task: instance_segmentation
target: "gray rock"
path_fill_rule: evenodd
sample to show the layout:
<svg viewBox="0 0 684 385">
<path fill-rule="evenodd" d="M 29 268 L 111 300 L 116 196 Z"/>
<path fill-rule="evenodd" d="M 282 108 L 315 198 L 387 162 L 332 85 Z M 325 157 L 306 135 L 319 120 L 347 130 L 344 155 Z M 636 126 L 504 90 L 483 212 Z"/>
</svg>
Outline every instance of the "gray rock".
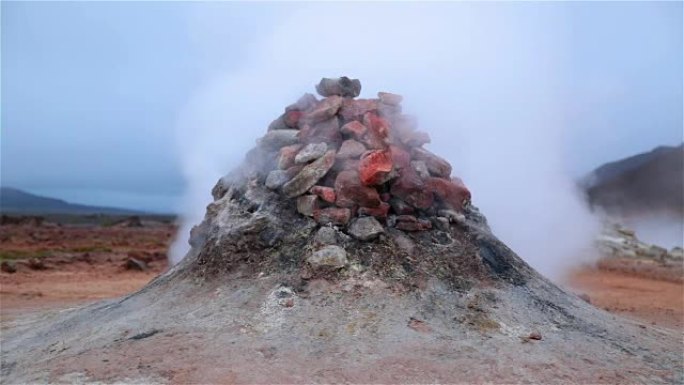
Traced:
<svg viewBox="0 0 684 385">
<path fill-rule="evenodd" d="M 322 96 L 326 97 L 335 95 L 345 97 L 358 97 L 361 91 L 361 82 L 357 79 L 351 79 L 345 76 L 338 78 L 322 78 L 318 85 L 316 87 L 316 91 Z"/>
<path fill-rule="evenodd" d="M 466 220 L 466 218 L 464 214 L 457 212 L 453 210 L 448 210 L 444 209 L 446 210 L 439 210 L 438 214 L 442 217 L 444 217 L 448 219 L 451 223 L 465 224 Z"/>
<path fill-rule="evenodd" d="M 312 217 L 316 208 L 318 196 L 314 195 L 304 195 L 299 197 L 298 197 L 296 202 L 297 210 L 300 214 L 307 216 Z"/>
<path fill-rule="evenodd" d="M 450 230 L 449 219 L 445 217 L 434 217 L 432 220 L 434 227 L 440 230 L 444 231 L 448 231 Z"/>
<path fill-rule="evenodd" d="M 134 258 L 128 258 L 124 266 L 127 270 L 147 271 L 148 270 L 148 266 L 147 265 L 144 261 Z"/>
<path fill-rule="evenodd" d="M 408 254 L 412 254 L 415 249 L 415 243 L 406 235 L 401 231 L 394 229 L 388 229 L 388 232 L 391 239 L 398 248 Z"/>
<path fill-rule="evenodd" d="M 350 158 L 357 158 L 368 150 L 362 143 L 352 139 L 349 139 L 344 141 L 341 145 L 339 150 L 337 154 L 337 158 L 343 159 Z"/>
<path fill-rule="evenodd" d="M 290 129 L 290 127 L 286 125 L 283 115 L 282 115 L 269 124 L 268 129 L 268 131 L 277 130 L 283 130 Z"/>
<path fill-rule="evenodd" d="M 312 253 L 307 259 L 307 261 L 312 268 L 316 270 L 321 269 L 340 269 L 347 265 L 347 254 L 344 248 L 336 245 L 328 245 Z"/>
<path fill-rule="evenodd" d="M 297 133 L 298 135 L 299 130 L 287 129 L 279 129 L 270 131 L 259 140 L 259 145 L 269 149 L 278 149 L 284 146 L 294 144 L 298 142 Z"/>
<path fill-rule="evenodd" d="M 327 147 L 326 143 L 310 143 L 300 150 L 297 154 L 295 158 L 295 164 L 303 164 L 319 158 L 323 156 L 327 152 Z"/>
<path fill-rule="evenodd" d="M 377 237 L 384 232 L 383 226 L 373 217 L 361 217 L 352 221 L 349 227 L 349 234 L 356 238 L 360 240 L 365 241 L 371 240 Z"/>
<path fill-rule="evenodd" d="M 316 184 L 332 167 L 335 161 L 335 150 L 329 150 L 325 155 L 313 162 L 307 165 L 295 176 L 289 181 L 282 186 L 282 193 L 288 198 L 292 198 L 303 194 Z M 276 133 L 281 131 L 272 131 Z"/>
<path fill-rule="evenodd" d="M 272 170 L 268 175 L 265 181 L 265 185 L 270 189 L 274 190 L 280 187 L 290 180 L 287 170 Z"/>
<path fill-rule="evenodd" d="M 337 244 L 337 231 L 331 227 L 323 226 L 318 231 L 315 235 L 313 241 L 315 244 L 324 245 L 332 245 Z"/>
<path fill-rule="evenodd" d="M 426 179 L 430 177 L 430 174 L 426 164 L 424 161 L 411 161 L 410 163 L 413 168 L 416 172 L 421 178 Z"/>
</svg>

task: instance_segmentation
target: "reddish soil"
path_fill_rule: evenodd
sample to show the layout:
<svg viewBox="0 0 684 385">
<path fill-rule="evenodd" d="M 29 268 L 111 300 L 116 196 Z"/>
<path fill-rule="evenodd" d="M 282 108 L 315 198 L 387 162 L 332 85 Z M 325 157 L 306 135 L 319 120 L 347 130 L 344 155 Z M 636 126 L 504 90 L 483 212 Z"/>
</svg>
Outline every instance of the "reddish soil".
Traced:
<svg viewBox="0 0 684 385">
<path fill-rule="evenodd" d="M 0 251 L 5 261 L 11 256 L 16 263 L 17 273 L 0 272 L 0 318 L 4 323 L 18 315 L 40 310 L 65 308 L 102 299 L 116 297 L 136 291 L 166 269 L 165 252 L 176 228 L 172 226 L 161 224 L 141 227 L 59 226 L 29 226 L 7 225 L 0 226 Z M 625 268 L 619 268 L 620 261 L 600 262 L 599 267 L 578 269 L 569 276 L 566 286 L 573 292 L 587 294 L 594 305 L 608 311 L 657 325 L 680 329 L 684 328 L 684 283 L 672 279 L 671 273 L 655 274 L 651 263 L 626 262 Z M 130 256 L 145 262 L 149 268 L 144 271 L 131 270 L 123 267 Z M 26 260 L 32 257 L 41 259 L 46 268 L 42 271 L 31 268 Z M 639 266 L 643 266 L 645 273 L 641 275 Z"/>
</svg>

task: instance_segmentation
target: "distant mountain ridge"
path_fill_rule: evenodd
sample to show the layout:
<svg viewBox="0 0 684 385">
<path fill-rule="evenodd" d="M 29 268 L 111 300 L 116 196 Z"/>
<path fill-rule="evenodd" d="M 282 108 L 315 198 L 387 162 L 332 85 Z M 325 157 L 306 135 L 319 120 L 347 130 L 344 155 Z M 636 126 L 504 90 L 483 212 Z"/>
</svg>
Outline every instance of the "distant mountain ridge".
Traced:
<svg viewBox="0 0 684 385">
<path fill-rule="evenodd" d="M 16 188 L 6 187 L 0 187 L 0 213 L 5 214 L 101 214 L 120 215 L 143 214 L 143 212 L 134 210 L 120 208 L 92 206 L 80 204 L 70 203 L 63 200 L 35 195 Z"/>
<path fill-rule="evenodd" d="M 651 151 L 609 163 L 599 167 L 587 176 L 582 183 L 590 204 L 594 208 L 601 209 L 611 214 L 629 215 L 650 212 L 659 212 L 677 215 L 684 215 L 684 144 L 674 147 L 664 146 L 658 147 Z"/>
</svg>

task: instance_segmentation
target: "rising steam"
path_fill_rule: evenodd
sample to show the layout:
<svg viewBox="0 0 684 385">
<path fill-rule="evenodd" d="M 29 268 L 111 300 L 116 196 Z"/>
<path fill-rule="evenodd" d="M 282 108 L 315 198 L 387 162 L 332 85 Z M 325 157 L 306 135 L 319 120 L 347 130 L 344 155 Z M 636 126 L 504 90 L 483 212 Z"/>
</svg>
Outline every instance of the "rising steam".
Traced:
<svg viewBox="0 0 684 385">
<path fill-rule="evenodd" d="M 347 75 L 362 80 L 363 90 L 384 90 L 405 95 L 404 111 L 417 116 L 421 127 L 432 135 L 431 151 L 447 159 L 473 192 L 473 202 L 486 214 L 495 233 L 529 263 L 546 275 L 559 278 L 563 270 L 585 258 L 598 226 L 576 193 L 563 161 L 564 143 L 572 128 L 564 126 L 563 74 L 564 20 L 549 7 L 540 8 L 538 13 L 527 12 L 525 4 L 439 4 L 319 4 L 296 10 L 267 31 L 263 39 L 256 41 L 238 69 L 225 74 L 208 75 L 206 84 L 192 98 L 181 117 L 179 127 L 179 148 L 188 185 L 183 226 L 169 256 L 176 263 L 186 254 L 189 228 L 201 221 L 214 183 L 241 161 L 245 153 L 265 131 L 268 124 L 304 92 L 312 92 L 314 84 L 322 77 Z M 362 91 L 361 98 L 376 95 Z"/>
</svg>

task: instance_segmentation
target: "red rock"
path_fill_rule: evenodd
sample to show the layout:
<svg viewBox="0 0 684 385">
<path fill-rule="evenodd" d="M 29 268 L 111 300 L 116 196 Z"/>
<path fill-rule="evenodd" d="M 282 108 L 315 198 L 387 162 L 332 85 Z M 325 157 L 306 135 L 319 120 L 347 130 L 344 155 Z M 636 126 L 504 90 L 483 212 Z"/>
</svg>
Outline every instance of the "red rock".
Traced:
<svg viewBox="0 0 684 385">
<path fill-rule="evenodd" d="M 360 207 L 358 210 L 358 215 L 372 216 L 379 218 L 386 218 L 390 209 L 390 205 L 386 202 L 382 202 L 379 207 Z"/>
<path fill-rule="evenodd" d="M 334 203 L 336 200 L 336 196 L 334 188 L 330 187 L 320 186 L 315 186 L 310 189 L 311 193 L 317 196 L 323 200 L 329 203 Z"/>
<path fill-rule="evenodd" d="M 391 154 L 389 151 L 381 151 L 370 151 L 365 153 L 361 158 L 359 165 L 359 176 L 362 184 L 367 185 L 374 185 L 383 183 L 391 171 L 393 166 Z"/>
<path fill-rule="evenodd" d="M 387 193 L 384 193 L 380 194 L 380 197 L 383 202 L 388 202 L 391 198 L 391 194 Z"/>
<path fill-rule="evenodd" d="M 385 104 L 392 105 L 398 105 L 402 102 L 403 98 L 401 95 L 385 92 L 378 92 L 378 97 L 380 100 L 380 102 Z"/>
<path fill-rule="evenodd" d="M 337 206 L 350 208 L 356 205 L 364 207 L 376 207 L 380 206 L 382 202 L 376 189 L 362 185 L 357 172 L 349 170 L 339 172 L 335 181 L 336 203 Z"/>
<path fill-rule="evenodd" d="M 427 166 L 430 173 L 435 176 L 445 178 L 449 178 L 451 173 L 452 169 L 451 165 L 445 160 L 438 156 L 424 149 L 420 148 L 414 148 L 412 152 L 413 159 L 417 160 L 421 160 L 425 162 Z"/>
<path fill-rule="evenodd" d="M 311 111 L 307 112 L 303 117 L 306 123 L 315 124 L 333 118 L 341 108 L 344 98 L 336 95 L 325 98 L 316 104 Z"/>
<path fill-rule="evenodd" d="M 462 210 L 466 201 L 470 200 L 471 195 L 468 189 L 461 183 L 435 177 L 430 177 L 426 182 L 429 190 L 432 191 L 435 195 L 443 204 L 449 208 L 460 211 Z"/>
<path fill-rule="evenodd" d="M 293 128 L 297 127 L 298 123 L 300 119 L 303 115 L 304 114 L 302 111 L 296 110 L 292 110 L 286 112 L 283 117 L 284 124 L 288 126 L 288 127 Z"/>
<path fill-rule="evenodd" d="M 337 158 L 357 158 L 368 150 L 366 148 L 362 143 L 352 139 L 348 139 L 343 142 L 339 149 L 337 154 Z"/>
<path fill-rule="evenodd" d="M 407 167 L 399 171 L 400 176 L 395 180 L 390 189 L 390 193 L 394 196 L 414 207 L 424 209 L 432 206 L 433 200 L 433 193 L 427 189 L 424 183 L 411 167 Z"/>
<path fill-rule="evenodd" d="M 345 121 L 360 120 L 363 118 L 364 114 L 368 112 L 377 110 L 378 106 L 378 99 L 356 99 L 356 100 L 347 98 L 343 101 L 340 109 L 339 110 L 339 114 Z"/>
<path fill-rule="evenodd" d="M 421 231 L 426 230 L 431 228 L 432 226 L 431 222 L 428 220 L 419 219 L 414 216 L 410 215 L 399 215 L 396 219 L 396 223 L 395 227 L 400 230 L 407 231 Z"/>
<path fill-rule="evenodd" d="M 400 147 L 394 145 L 390 145 L 389 147 L 395 168 L 400 169 L 407 167 L 410 165 L 411 158 L 409 153 Z"/>
<path fill-rule="evenodd" d="M 283 147 L 279 150 L 278 166 L 279 169 L 286 169 L 294 165 L 294 160 L 298 152 L 303 146 L 300 144 L 296 144 Z"/>
<path fill-rule="evenodd" d="M 349 122 L 342 126 L 340 130 L 343 134 L 348 135 L 352 137 L 357 140 L 361 140 L 366 132 L 368 128 L 360 122 L 355 120 L 350 122 Z"/>
<path fill-rule="evenodd" d="M 375 112 L 368 112 L 364 115 L 363 122 L 368 130 L 363 140 L 369 148 L 382 149 L 387 147 L 386 139 L 388 138 L 390 126 L 387 120 L 378 116 Z"/>
<path fill-rule="evenodd" d="M 350 209 L 346 208 L 332 207 L 321 209 L 314 211 L 314 220 L 322 225 L 326 225 L 330 224 L 335 225 L 345 225 L 350 221 L 351 217 L 351 213 Z"/>
<path fill-rule="evenodd" d="M 301 214 L 309 217 L 313 216 L 315 211 L 318 210 L 318 203 L 317 205 L 318 197 L 315 195 L 304 195 L 298 197 L 296 201 L 296 205 L 297 211 Z"/>
</svg>

